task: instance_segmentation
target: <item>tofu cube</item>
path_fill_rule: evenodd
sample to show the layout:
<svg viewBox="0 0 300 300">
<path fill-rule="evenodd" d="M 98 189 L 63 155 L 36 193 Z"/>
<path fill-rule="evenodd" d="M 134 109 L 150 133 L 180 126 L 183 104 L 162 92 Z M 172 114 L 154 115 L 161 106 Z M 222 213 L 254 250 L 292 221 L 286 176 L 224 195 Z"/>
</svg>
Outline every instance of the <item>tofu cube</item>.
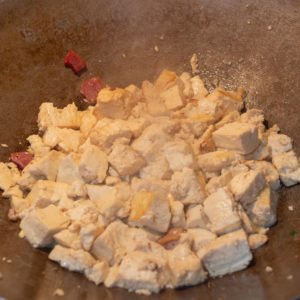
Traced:
<svg viewBox="0 0 300 300">
<path fill-rule="evenodd" d="M 250 250 L 245 232 L 242 229 L 237 231 L 225 234 L 212 241 L 205 249 L 205 253 L 203 256 L 203 263 L 208 272 L 211 277 L 223 276 L 223 275 L 235 272 L 246 268 L 252 259 L 252 254 Z"/>
<path fill-rule="evenodd" d="M 270 133 L 270 134 L 268 137 L 268 145 L 271 149 L 271 152 L 272 156 L 280 154 L 292 150 L 292 139 L 286 135 L 282 134 L 274 133 Z"/>
<path fill-rule="evenodd" d="M 192 205 L 187 208 L 186 215 L 186 228 L 207 228 L 208 224 L 208 220 L 204 212 L 203 206 L 200 204 L 198 205 Z"/>
<path fill-rule="evenodd" d="M 231 194 L 227 188 L 219 188 L 216 192 L 211 194 L 208 198 L 205 199 L 204 204 L 204 212 L 208 218 L 210 222 L 210 229 L 218 235 L 221 235 L 239 229 L 241 226 L 241 222 L 239 217 L 237 213 L 234 209 L 233 204 L 234 200 Z"/>
<path fill-rule="evenodd" d="M 251 169 L 250 171 L 236 175 L 231 181 L 229 185 L 230 189 L 234 196 L 236 200 L 240 202 L 244 207 L 249 204 L 253 203 L 260 192 L 264 188 L 266 181 L 264 176 L 262 172 L 255 171 Z"/>
<path fill-rule="evenodd" d="M 200 100 L 207 96 L 208 94 L 207 88 L 206 90 L 204 83 L 198 75 L 191 78 L 191 83 L 192 87 L 193 95 L 191 98 L 195 99 Z"/>
<path fill-rule="evenodd" d="M 53 205 L 49 205 L 48 207 L 40 209 L 41 208 L 36 208 L 29 212 L 22 220 L 20 224 L 21 229 L 24 231 L 26 239 L 28 240 L 33 247 L 46 247 L 50 246 L 53 242 L 53 235 L 57 232 L 67 228 L 69 222 L 69 218 L 57 207 Z"/>
<path fill-rule="evenodd" d="M 8 189 L 16 183 L 16 182 L 14 179 L 14 177 L 11 171 L 6 164 L 5 164 L 1 162 L 0 165 L 0 189 L 4 190 L 4 191 Z"/>
<path fill-rule="evenodd" d="M 53 239 L 54 237 L 55 242 L 59 244 L 64 247 L 69 248 L 76 249 L 74 250 L 82 249 L 82 247 L 80 239 L 78 233 L 70 231 L 71 230 L 65 229 L 64 230 L 57 232 L 59 233 L 54 234 Z"/>
<path fill-rule="evenodd" d="M 268 240 L 268 239 L 267 235 L 263 234 L 251 234 L 250 236 L 249 234 L 248 240 L 250 248 L 251 249 L 256 249 L 260 247 L 265 244 Z"/>
<path fill-rule="evenodd" d="M 79 235 L 83 249 L 87 251 L 89 251 L 91 248 L 95 239 L 104 231 L 104 227 L 97 224 L 95 224 L 91 223 L 81 227 L 81 229 Z"/>
<path fill-rule="evenodd" d="M 90 268 L 85 269 L 85 271 L 84 272 L 86 277 L 91 281 L 98 285 L 101 283 L 103 283 L 107 276 L 109 271 L 109 266 L 107 262 L 105 261 L 101 261 L 103 262 L 97 262 Z"/>
<path fill-rule="evenodd" d="M 244 155 L 252 152 L 258 147 L 260 142 L 258 136 L 258 128 L 254 125 L 246 123 L 234 122 L 233 123 L 229 123 L 225 125 L 217 130 L 212 134 L 215 145 L 219 148 L 228 150 L 236 152 Z"/>
<path fill-rule="evenodd" d="M 191 247 L 192 251 L 197 252 L 201 249 L 208 245 L 211 242 L 217 238 L 217 235 L 214 233 L 202 228 L 194 228 L 190 229 L 187 229 L 187 230 L 186 234 L 189 235 L 192 241 Z"/>
<path fill-rule="evenodd" d="M 185 217 L 184 206 L 182 202 L 174 200 L 173 196 L 170 194 L 169 193 L 168 197 L 171 214 L 171 226 L 174 227 L 179 227 L 184 228 L 185 226 Z"/>
<path fill-rule="evenodd" d="M 168 110 L 176 110 L 181 108 L 186 104 L 182 89 L 179 85 L 174 85 L 161 93 L 161 97 L 164 101 L 165 105 Z"/>
<path fill-rule="evenodd" d="M 70 154 L 65 157 L 60 159 L 59 161 L 59 165 L 58 170 L 56 181 L 65 183 L 72 184 L 72 182 L 81 180 L 81 176 L 78 167 L 78 157 L 75 156 L 75 154 Z"/>
</svg>

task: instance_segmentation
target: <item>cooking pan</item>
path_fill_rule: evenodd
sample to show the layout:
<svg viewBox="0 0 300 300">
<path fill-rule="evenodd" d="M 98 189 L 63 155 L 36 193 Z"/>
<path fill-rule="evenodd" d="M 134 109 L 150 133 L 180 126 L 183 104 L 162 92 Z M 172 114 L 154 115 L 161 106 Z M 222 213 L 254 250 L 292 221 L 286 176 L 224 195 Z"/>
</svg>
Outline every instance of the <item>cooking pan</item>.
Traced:
<svg viewBox="0 0 300 300">
<path fill-rule="evenodd" d="M 190 70 L 189 59 L 194 52 L 198 55 L 201 76 L 210 90 L 219 85 L 228 88 L 244 87 L 247 92 L 246 107 L 263 109 L 269 126 L 277 123 L 283 132 L 294 138 L 295 152 L 300 155 L 300 133 L 299 126 L 300 104 L 300 2 L 296 0 L 250 0 L 246 1 L 230 0 L 154 0 L 150 1 L 126 0 L 96 1 L 98 0 L 0 0 L 0 144 L 7 144 L 8 148 L 0 147 L 0 161 L 7 161 L 10 153 L 27 149 L 25 139 L 30 134 L 37 132 L 36 120 L 40 102 L 51 101 L 60 108 L 73 101 L 82 109 L 86 106 L 79 92 L 81 81 L 99 75 L 108 85 L 124 87 L 131 83 L 138 85 L 145 79 L 152 80 L 165 68 L 181 73 Z M 177 290 L 166 290 L 147 299 L 290 299 L 300 295 L 300 208 L 299 199 L 300 187 L 282 189 L 278 211 L 278 224 L 269 230 L 269 243 L 254 252 L 254 260 L 246 270 L 209 281 L 197 287 Z M 107 289 L 93 284 L 79 274 L 66 271 L 47 259 L 47 252 L 32 248 L 27 241 L 18 237 L 18 225 L 7 220 L 8 201 L 0 198 L 0 271 L 4 277 L 0 280 L 0 296 L 10 300 L 27 299 L 52 299 L 55 290 L 60 287 L 66 293 L 61 299 L 146 299 L 121 289 Z M 78 77 L 63 66 L 63 58 L 70 49 L 77 51 L 87 62 L 88 69 Z M 266 272 L 266 266 L 272 267 L 272 272 Z"/>
</svg>

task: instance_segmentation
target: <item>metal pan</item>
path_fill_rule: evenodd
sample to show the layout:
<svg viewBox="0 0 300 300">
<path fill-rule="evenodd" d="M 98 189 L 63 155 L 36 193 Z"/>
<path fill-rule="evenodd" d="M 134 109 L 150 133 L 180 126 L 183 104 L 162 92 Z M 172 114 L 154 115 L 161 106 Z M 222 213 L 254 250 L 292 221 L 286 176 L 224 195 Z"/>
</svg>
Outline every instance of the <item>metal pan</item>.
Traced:
<svg viewBox="0 0 300 300">
<path fill-rule="evenodd" d="M 79 107 L 84 107 L 79 91 L 80 83 L 85 79 L 98 75 L 111 86 L 125 86 L 131 83 L 140 84 L 143 79 L 153 80 L 164 67 L 179 73 L 189 69 L 189 59 L 194 52 L 199 56 L 200 75 L 211 90 L 216 84 L 229 88 L 243 86 L 248 92 L 246 99 L 247 107 L 256 107 L 264 110 L 270 125 L 277 123 L 283 132 L 293 137 L 296 151 L 300 156 L 300 133 L 299 126 L 300 104 L 300 2 L 293 0 L 252 0 L 246 1 L 224 0 L 154 0 L 150 1 L 124 0 L 99 1 L 95 0 L 0 0 L 0 143 L 8 144 L 8 148 L 0 147 L 0 160 L 7 160 L 10 152 L 26 149 L 25 137 L 37 131 L 36 118 L 40 102 L 52 101 L 61 108 L 74 100 Z M 282 190 L 279 206 L 278 224 L 269 231 L 269 244 L 255 251 L 255 258 L 249 269 L 207 282 L 197 287 L 173 291 L 167 290 L 150 299 L 290 299 L 300 294 L 300 206 L 298 197 L 300 190 L 299 186 Z M 10 300 L 25 299 L 51 299 L 55 290 L 61 287 L 65 292 L 64 299 L 145 299 L 121 289 L 107 289 L 102 286 L 97 286 L 85 279 L 82 275 L 64 270 L 54 263 L 47 260 L 47 253 L 33 248 L 23 239 L 18 238 L 18 225 L 7 221 L 8 201 L 0 199 L 0 271 L 3 275 L 0 285 L 0 296 Z M 72 47 L 87 61 L 88 70 L 79 77 L 63 67 L 63 57 Z M 266 273 L 265 266 L 271 266 L 274 272 Z M 289 235 L 292 230 L 299 231 L 296 236 Z M 154 46 L 158 46 L 159 52 L 154 51 Z M 294 211 L 288 209 L 292 204 Z"/>
</svg>

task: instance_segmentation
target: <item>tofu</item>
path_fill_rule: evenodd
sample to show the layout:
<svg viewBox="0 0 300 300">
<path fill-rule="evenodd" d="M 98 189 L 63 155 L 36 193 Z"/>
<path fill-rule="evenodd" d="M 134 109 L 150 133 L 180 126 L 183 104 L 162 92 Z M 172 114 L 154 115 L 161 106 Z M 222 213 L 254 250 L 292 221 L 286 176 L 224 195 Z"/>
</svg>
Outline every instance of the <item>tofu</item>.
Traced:
<svg viewBox="0 0 300 300">
<path fill-rule="evenodd" d="M 218 129 L 222 127 L 226 124 L 235 122 L 239 121 L 240 117 L 240 115 L 238 111 L 232 111 L 225 115 L 220 121 L 215 124 L 215 128 Z"/>
<path fill-rule="evenodd" d="M 171 194 L 169 194 L 168 197 L 169 205 L 171 213 L 171 226 L 174 227 L 179 227 L 184 228 L 185 226 L 185 217 L 184 206 L 182 202 L 180 201 L 175 200 Z"/>
<path fill-rule="evenodd" d="M 94 114 L 94 107 L 91 107 L 91 106 L 85 111 L 83 111 L 81 119 L 80 127 L 80 131 L 84 137 L 88 137 L 91 131 L 96 124 L 97 123 L 97 119 L 95 115 Z"/>
<path fill-rule="evenodd" d="M 39 130 L 44 131 L 48 128 L 52 126 L 62 128 L 78 129 L 80 127 L 81 115 L 81 111 L 80 113 L 74 103 L 67 105 L 64 109 L 59 109 L 53 106 L 53 103 L 45 102 L 41 104 L 38 116 L 38 124 Z"/>
<path fill-rule="evenodd" d="M 192 229 L 187 229 L 186 233 L 183 233 L 182 236 L 186 234 L 191 240 L 191 250 L 196 253 L 197 252 L 205 247 L 218 237 L 215 233 L 214 233 L 202 228 L 190 228 Z M 180 239 L 180 243 L 183 239 L 187 238 L 185 237 Z"/>
<path fill-rule="evenodd" d="M 131 202 L 131 209 L 129 217 L 129 224 L 134 226 L 145 227 L 151 230 L 159 232 L 164 233 L 168 231 L 171 218 L 171 214 L 168 199 L 157 194 L 153 192 L 146 191 L 142 191 L 135 194 Z"/>
<path fill-rule="evenodd" d="M 16 184 L 16 181 L 11 170 L 6 164 L 1 162 L 0 165 L 0 189 L 4 190 L 3 191 L 7 190 L 11 187 Z"/>
<path fill-rule="evenodd" d="M 297 157 L 294 151 L 288 151 L 290 152 L 285 152 L 277 155 L 273 155 L 272 162 L 278 171 L 279 173 L 280 179 L 286 187 L 287 186 L 291 186 L 296 184 L 300 182 L 300 165 Z"/>
<path fill-rule="evenodd" d="M 206 98 L 202 98 L 201 100 L 197 100 L 191 101 L 181 110 L 185 117 L 190 118 L 196 117 L 199 115 L 210 115 L 214 116 L 216 122 L 217 121 L 222 117 L 222 112 L 220 108 L 218 107 L 217 103 L 213 102 Z"/>
<path fill-rule="evenodd" d="M 251 234 L 250 236 L 249 234 L 248 240 L 250 248 L 251 249 L 256 249 L 264 245 L 268 240 L 268 239 L 267 235 L 263 234 Z"/>
<path fill-rule="evenodd" d="M 76 250 L 69 248 L 65 248 L 59 245 L 56 245 L 50 253 L 48 257 L 50 260 L 58 262 L 61 266 L 71 271 L 83 272 L 88 269 L 93 267 L 96 263 L 96 260 L 87 252 L 83 250 Z"/>
<path fill-rule="evenodd" d="M 213 132 L 212 136 L 216 147 L 230 151 L 233 151 L 243 155 L 248 154 L 252 152 L 259 146 L 258 129 L 256 126 L 251 124 L 238 122 L 229 123 L 224 125 L 224 126 Z"/>
<path fill-rule="evenodd" d="M 246 113 L 241 114 L 240 121 L 244 123 L 249 123 L 258 126 L 263 125 L 264 119 L 263 111 L 258 109 L 250 109 L 245 112 Z"/>
<path fill-rule="evenodd" d="M 214 240 L 206 247 L 204 256 L 202 261 L 210 276 L 213 277 L 221 276 L 235 272 L 246 268 L 252 259 L 252 254 L 249 248 L 247 237 L 244 231 L 241 228 L 240 230 L 223 235 Z"/>
<path fill-rule="evenodd" d="M 30 144 L 28 151 L 29 152 L 35 155 L 33 156 L 38 156 L 40 157 L 46 154 L 50 151 L 50 147 L 45 145 L 44 145 L 43 141 L 41 137 L 37 135 L 31 135 L 26 139 Z"/>
<path fill-rule="evenodd" d="M 254 203 L 247 209 L 249 216 L 254 223 L 259 226 L 264 227 L 270 227 L 276 223 L 277 219 L 277 212 L 278 194 L 274 191 L 273 191 L 267 186 L 262 190 Z"/>
<path fill-rule="evenodd" d="M 201 100 L 208 95 L 208 92 L 203 82 L 198 75 L 191 78 L 191 83 L 192 87 L 193 95 L 191 98 L 198 100 Z"/>
<path fill-rule="evenodd" d="M 159 92 L 166 90 L 175 85 L 179 83 L 177 82 L 180 80 L 176 74 L 177 73 L 172 72 L 168 70 L 164 69 L 156 80 L 155 82 L 155 86 Z"/>
<path fill-rule="evenodd" d="M 203 205 L 204 209 L 204 212 L 208 218 L 210 223 L 210 230 L 218 235 L 221 235 L 241 228 L 241 222 L 239 217 L 234 207 L 234 200 L 231 194 L 227 188 L 219 188 L 216 192 L 211 194 L 208 198 L 206 198 Z"/>
<path fill-rule="evenodd" d="M 79 163 L 78 169 L 81 176 L 85 182 L 90 183 L 102 183 L 106 176 L 108 168 L 108 158 L 105 152 L 101 151 L 97 146 L 91 145 L 86 148 L 81 157 Z"/>
<path fill-rule="evenodd" d="M 87 198 L 87 191 L 86 184 L 81 180 L 76 180 L 71 183 L 71 184 L 67 194 L 68 196 L 69 197 L 78 200 L 78 199 L 82 199 Z"/>
<path fill-rule="evenodd" d="M 144 158 L 137 152 L 131 147 L 127 145 L 117 144 L 115 144 L 112 149 L 112 152 L 109 154 L 108 159 L 109 162 L 112 166 L 119 174 L 123 176 L 126 175 L 133 175 L 139 171 L 140 169 L 146 165 L 146 162 Z"/>
<path fill-rule="evenodd" d="M 185 97 L 189 99 L 193 98 L 194 94 L 194 92 L 192 86 L 191 77 L 189 73 L 187 72 L 183 72 L 180 76 L 180 78 L 183 83 L 183 93 L 184 97 Z"/>
<path fill-rule="evenodd" d="M 264 187 L 266 182 L 265 178 L 262 172 L 250 170 L 250 171 L 235 176 L 231 181 L 229 185 L 230 189 L 234 196 L 236 201 L 240 202 L 244 207 L 249 204 L 253 203 L 258 195 Z"/>
<path fill-rule="evenodd" d="M 131 182 L 131 187 L 134 194 L 135 194 L 141 191 L 148 191 L 156 193 L 162 196 L 163 197 L 167 197 L 167 196 L 170 191 L 170 187 L 171 181 L 169 180 L 162 180 L 146 179 L 142 179 L 135 177 L 134 176 Z"/>
<path fill-rule="evenodd" d="M 65 157 L 60 159 L 59 161 L 59 165 L 57 175 L 56 181 L 71 184 L 75 181 L 81 181 L 82 179 L 79 171 L 78 164 L 78 155 L 77 158 L 75 154 L 70 154 Z"/>
<path fill-rule="evenodd" d="M 2 197 L 5 198 L 12 199 L 13 196 L 22 198 L 23 196 L 23 192 L 18 185 L 14 185 L 4 191 L 3 193 L 2 191 Z"/>
<path fill-rule="evenodd" d="M 71 248 L 77 250 L 82 249 L 82 247 L 80 239 L 78 233 L 70 231 L 71 230 L 65 229 L 63 230 L 58 232 L 52 237 L 54 238 L 55 242 L 62 246 L 67 248 Z"/>
<path fill-rule="evenodd" d="M 191 205 L 187 208 L 186 215 L 186 228 L 207 228 L 208 224 L 208 220 L 207 217 L 204 212 L 203 206 L 200 204 L 198 205 Z"/>
<path fill-rule="evenodd" d="M 74 202 L 74 207 L 70 209 L 66 213 L 72 222 L 71 226 L 76 223 L 76 230 L 79 234 L 80 227 L 92 223 L 97 223 L 98 221 L 100 212 L 98 210 L 96 206 L 92 201 L 86 200 L 78 200 Z M 70 227 L 69 230 L 71 230 Z"/>
<path fill-rule="evenodd" d="M 173 275 L 171 283 L 173 287 L 177 288 L 179 287 L 190 286 L 198 284 L 204 281 L 207 277 L 207 272 L 203 268 L 200 260 L 191 250 L 187 244 L 179 244 L 173 249 L 168 252 L 168 262 Z"/>
<path fill-rule="evenodd" d="M 133 137 L 136 138 L 140 136 L 145 128 L 150 125 L 150 123 L 149 119 L 141 117 L 139 118 L 130 118 L 127 122 L 127 124 L 129 128 L 132 132 Z"/>
<path fill-rule="evenodd" d="M 107 262 L 103 261 L 101 262 L 97 262 L 90 268 L 86 268 L 84 271 L 85 275 L 89 280 L 93 282 L 97 285 L 104 282 L 108 274 L 109 270 L 109 266 Z"/>
<path fill-rule="evenodd" d="M 93 224 L 88 224 L 84 226 L 81 227 L 79 235 L 81 241 L 82 247 L 84 250 L 89 251 L 91 248 L 95 239 L 104 231 L 104 227 L 97 224 L 95 224 L 91 223 Z"/>
<path fill-rule="evenodd" d="M 43 136 L 43 141 L 44 145 L 50 147 L 51 149 L 56 148 L 61 151 L 65 153 L 76 152 L 81 144 L 83 143 L 84 139 L 80 131 L 66 128 L 62 128 L 51 126 L 49 127 L 48 127 Z"/>
<path fill-rule="evenodd" d="M 176 200 L 180 201 L 184 204 L 195 204 L 202 203 L 206 195 L 205 190 L 197 175 L 193 169 L 187 168 L 183 168 L 182 171 L 175 172 L 172 176 L 171 181 L 170 191 Z"/>
<path fill-rule="evenodd" d="M 282 134 L 274 133 L 270 133 L 268 136 L 268 144 L 271 149 L 271 152 L 272 156 L 280 154 L 292 150 L 292 139 L 286 135 Z"/>
<path fill-rule="evenodd" d="M 182 140 L 178 139 L 173 141 L 167 142 L 164 144 L 163 149 L 164 154 L 168 162 L 170 167 L 174 172 L 176 171 L 180 171 L 184 168 L 191 168 L 191 169 L 195 168 L 195 160 L 194 158 L 192 149 L 189 144 Z"/>
<path fill-rule="evenodd" d="M 30 204 L 27 200 L 22 197 L 17 196 L 13 195 L 11 198 L 10 202 L 11 208 L 15 211 L 17 215 L 21 216 L 22 212 L 26 211 L 30 206 Z"/>
<path fill-rule="evenodd" d="M 183 87 L 178 85 L 174 85 L 161 93 L 160 95 L 164 102 L 167 109 L 170 110 L 177 110 L 183 107 L 186 103 L 185 98 L 183 92 Z"/>
<path fill-rule="evenodd" d="M 53 241 L 53 235 L 57 232 L 67 228 L 69 222 L 69 218 L 57 207 L 53 205 L 50 205 L 45 208 L 36 208 L 29 212 L 22 220 L 20 224 L 21 229 L 23 230 L 26 238 L 34 248 L 41 247 L 47 247 L 52 245 Z"/>
</svg>

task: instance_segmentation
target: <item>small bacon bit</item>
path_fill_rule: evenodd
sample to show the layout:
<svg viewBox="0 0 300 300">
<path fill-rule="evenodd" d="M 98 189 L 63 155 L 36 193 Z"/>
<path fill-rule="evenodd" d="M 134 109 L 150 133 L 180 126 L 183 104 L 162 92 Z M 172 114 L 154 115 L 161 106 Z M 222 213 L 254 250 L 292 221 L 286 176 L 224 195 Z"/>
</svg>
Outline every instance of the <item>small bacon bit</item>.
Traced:
<svg viewBox="0 0 300 300">
<path fill-rule="evenodd" d="M 26 152 L 14 152 L 16 153 L 11 153 L 10 158 L 10 160 L 14 163 L 22 170 L 28 165 L 33 158 L 34 157 L 33 154 Z"/>
<path fill-rule="evenodd" d="M 164 245 L 171 242 L 179 240 L 180 236 L 180 235 L 183 231 L 184 230 L 180 227 L 174 227 L 169 230 L 167 234 L 160 239 L 159 238 L 158 242 L 160 245 Z"/>
<path fill-rule="evenodd" d="M 72 70 L 76 73 L 78 73 L 87 67 L 85 62 L 75 51 L 71 50 L 70 50 L 66 56 L 64 60 L 64 65 L 72 68 Z"/>
<path fill-rule="evenodd" d="M 10 208 L 8 212 L 8 218 L 10 221 L 14 221 L 14 222 L 18 220 L 18 218 L 19 218 L 14 209 Z"/>
<path fill-rule="evenodd" d="M 89 103 L 94 104 L 97 102 L 97 96 L 100 90 L 105 87 L 105 85 L 103 81 L 98 77 L 93 77 L 95 78 L 91 78 L 83 82 L 81 85 L 80 93 L 83 94 L 88 101 Z"/>
</svg>

